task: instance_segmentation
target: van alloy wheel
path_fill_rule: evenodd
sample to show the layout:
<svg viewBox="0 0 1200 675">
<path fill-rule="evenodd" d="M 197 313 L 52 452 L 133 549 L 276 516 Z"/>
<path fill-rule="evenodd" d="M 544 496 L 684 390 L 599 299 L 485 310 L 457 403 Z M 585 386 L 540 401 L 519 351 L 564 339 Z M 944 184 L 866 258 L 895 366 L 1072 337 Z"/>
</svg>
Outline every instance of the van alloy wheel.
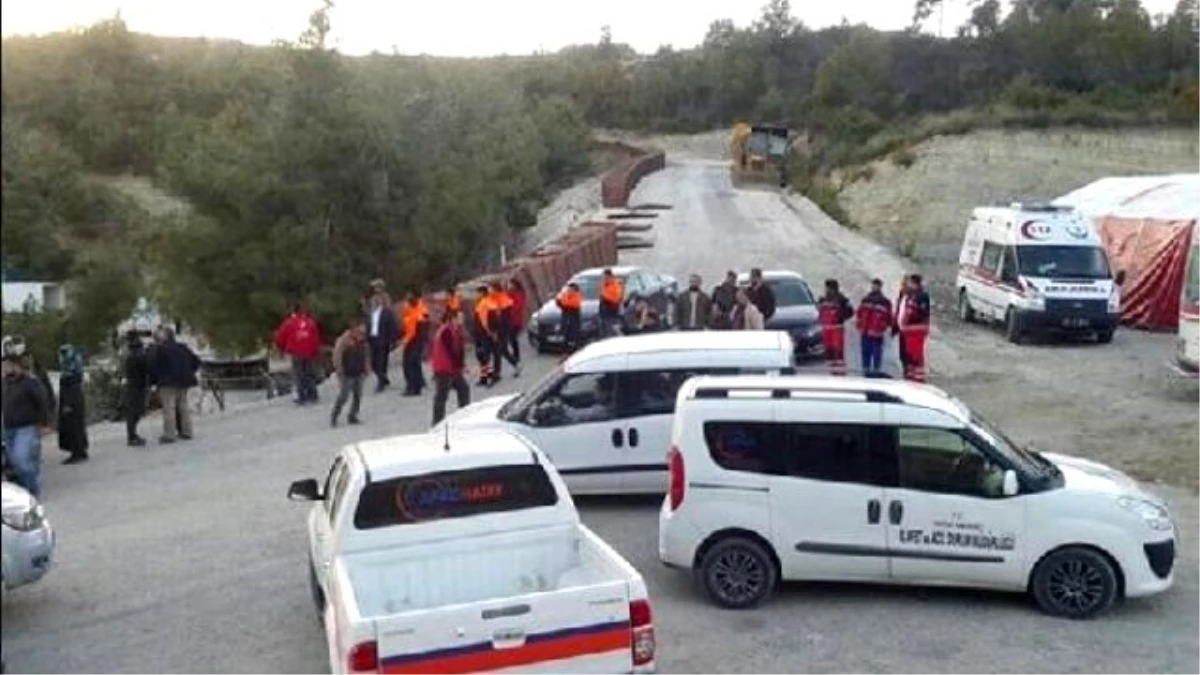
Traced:
<svg viewBox="0 0 1200 675">
<path fill-rule="evenodd" d="M 1104 611 L 1115 601 L 1118 590 L 1117 574 L 1109 560 L 1099 553 L 1087 548 L 1073 547 L 1052 553 L 1039 563 L 1034 573 L 1033 588 L 1035 598 L 1044 611 L 1059 616 L 1076 619 L 1090 618 Z"/>
<path fill-rule="evenodd" d="M 748 608 L 758 604 L 774 589 L 778 575 L 773 561 L 765 549 L 756 542 L 747 539 L 733 538 L 717 543 L 704 557 L 701 570 L 704 585 L 711 598 L 720 606 L 732 609 Z"/>
</svg>

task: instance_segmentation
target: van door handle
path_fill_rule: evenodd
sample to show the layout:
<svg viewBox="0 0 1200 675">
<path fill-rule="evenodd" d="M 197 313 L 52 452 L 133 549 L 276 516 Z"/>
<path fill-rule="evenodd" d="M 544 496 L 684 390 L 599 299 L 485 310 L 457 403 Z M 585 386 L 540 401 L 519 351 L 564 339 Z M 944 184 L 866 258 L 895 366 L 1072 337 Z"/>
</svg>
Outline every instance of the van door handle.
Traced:
<svg viewBox="0 0 1200 675">
<path fill-rule="evenodd" d="M 892 524 L 897 525 L 901 523 L 903 512 L 903 507 L 901 502 L 897 500 L 892 500 L 889 505 L 889 522 Z"/>
<path fill-rule="evenodd" d="M 881 504 L 879 500 L 875 499 L 868 500 L 867 509 L 868 524 L 877 524 L 880 522 L 881 512 Z"/>
<path fill-rule="evenodd" d="M 613 446 L 619 448 L 623 446 L 623 436 L 622 432 L 619 428 L 612 430 L 611 438 Z"/>
<path fill-rule="evenodd" d="M 639 442 L 639 436 L 637 428 L 630 428 L 628 432 L 628 438 L 630 447 L 637 447 Z"/>
</svg>

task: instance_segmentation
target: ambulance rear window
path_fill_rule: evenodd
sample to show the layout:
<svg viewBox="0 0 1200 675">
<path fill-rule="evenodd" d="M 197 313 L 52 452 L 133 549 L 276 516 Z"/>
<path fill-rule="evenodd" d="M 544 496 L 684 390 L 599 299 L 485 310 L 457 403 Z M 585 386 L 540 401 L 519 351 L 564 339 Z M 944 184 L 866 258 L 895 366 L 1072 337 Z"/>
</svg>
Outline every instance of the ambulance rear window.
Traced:
<svg viewBox="0 0 1200 675">
<path fill-rule="evenodd" d="M 466 470 L 437 472 L 370 483 L 362 490 L 354 519 L 355 528 L 363 530 L 551 506 L 557 504 L 558 496 L 544 468 L 537 464 L 490 466 Z"/>
</svg>

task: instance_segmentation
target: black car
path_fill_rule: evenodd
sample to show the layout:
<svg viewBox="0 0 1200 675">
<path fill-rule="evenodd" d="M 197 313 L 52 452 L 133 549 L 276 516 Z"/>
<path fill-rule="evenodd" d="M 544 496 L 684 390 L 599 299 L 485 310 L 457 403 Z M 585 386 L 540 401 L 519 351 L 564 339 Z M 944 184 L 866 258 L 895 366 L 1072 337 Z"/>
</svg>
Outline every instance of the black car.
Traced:
<svg viewBox="0 0 1200 675">
<path fill-rule="evenodd" d="M 824 349 L 816 299 L 807 283 L 799 273 L 788 271 L 763 271 L 764 280 L 773 292 L 776 302 L 776 313 L 766 322 L 765 328 L 769 330 L 781 330 L 789 333 L 794 341 L 796 359 L 824 357 Z M 738 285 L 744 287 L 749 285 L 749 274 L 743 273 L 738 276 Z"/>
<path fill-rule="evenodd" d="M 638 299 L 645 299 L 660 318 L 660 330 L 669 330 L 672 326 L 675 300 L 677 292 L 677 281 L 672 277 L 655 273 L 640 267 L 622 266 L 610 268 L 621 282 L 625 292 L 624 313 L 627 318 Z M 597 339 L 599 335 L 599 296 L 604 268 L 591 268 L 575 274 L 569 281 L 578 284 L 584 299 L 581 310 L 580 340 L 584 343 Z M 562 347 L 561 313 L 553 297 L 531 315 L 527 334 L 531 344 L 539 353 Z"/>
</svg>

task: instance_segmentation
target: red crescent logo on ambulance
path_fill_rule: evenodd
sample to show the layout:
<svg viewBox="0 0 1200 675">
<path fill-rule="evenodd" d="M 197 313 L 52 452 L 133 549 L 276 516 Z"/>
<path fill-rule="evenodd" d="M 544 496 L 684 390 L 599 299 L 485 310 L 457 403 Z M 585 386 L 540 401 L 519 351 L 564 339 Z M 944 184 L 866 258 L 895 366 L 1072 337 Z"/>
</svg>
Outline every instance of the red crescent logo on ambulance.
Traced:
<svg viewBox="0 0 1200 675">
<path fill-rule="evenodd" d="M 1045 239 L 1049 234 L 1049 228 L 1035 220 L 1023 222 L 1019 229 L 1022 237 L 1027 239 L 1038 240 Z"/>
</svg>

